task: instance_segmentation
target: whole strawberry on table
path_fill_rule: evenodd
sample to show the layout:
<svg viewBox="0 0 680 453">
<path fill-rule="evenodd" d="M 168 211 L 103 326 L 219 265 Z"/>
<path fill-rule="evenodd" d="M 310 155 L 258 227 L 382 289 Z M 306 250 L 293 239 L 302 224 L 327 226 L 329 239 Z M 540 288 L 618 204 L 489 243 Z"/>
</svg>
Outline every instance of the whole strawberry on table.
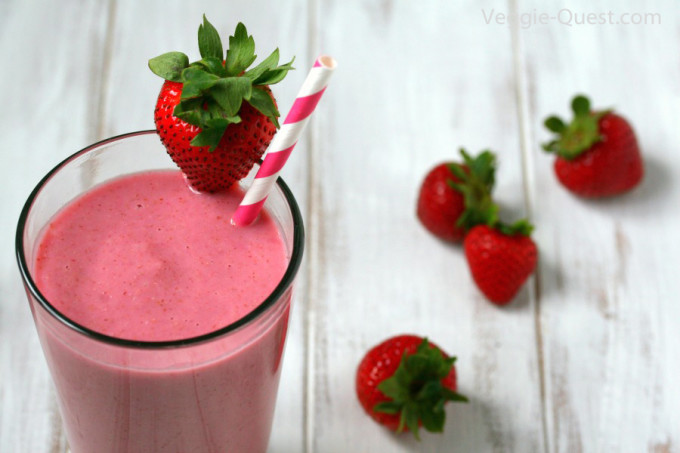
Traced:
<svg viewBox="0 0 680 453">
<path fill-rule="evenodd" d="M 557 155 L 554 165 L 554 171 L 561 184 L 572 192 L 582 197 L 589 198 L 607 197 L 624 193 L 636 187 L 643 177 L 644 167 L 638 143 L 632 127 L 626 119 L 609 110 L 593 111 L 587 97 L 579 95 L 572 100 L 573 119 L 569 125 L 555 115 L 545 119 L 545 127 L 556 134 L 556 138 L 543 145 L 544 150 Z"/>
<path fill-rule="evenodd" d="M 495 181 L 495 155 L 490 151 L 486 150 L 474 157 L 461 148 L 462 162 L 449 161 L 437 165 L 428 172 L 421 184 L 418 196 L 416 214 L 423 226 L 432 234 L 442 240 L 452 242 L 462 241 L 468 228 L 487 217 L 487 212 L 493 205 L 491 194 Z"/>
<path fill-rule="evenodd" d="M 505 305 L 511 302 L 529 277 L 535 270 L 538 258 L 538 249 L 531 236 L 533 226 L 526 220 L 521 220 L 511 225 L 506 225 L 500 222 L 492 222 L 475 226 L 466 235 L 463 246 L 466 259 L 472 278 L 482 293 L 492 302 L 498 305 Z"/>
<path fill-rule="evenodd" d="M 254 41 L 242 23 L 238 24 L 233 35 L 229 37 L 229 46 L 225 54 L 219 34 L 205 16 L 198 32 L 198 42 L 201 59 L 192 63 L 183 52 L 169 52 L 149 60 L 149 68 L 165 80 L 161 88 L 154 114 L 156 129 L 171 158 L 180 168 L 193 188 L 199 191 L 213 192 L 225 189 L 245 177 L 267 148 L 279 126 L 278 119 L 280 114 L 269 86 L 281 81 L 292 68 L 293 60 L 279 66 L 279 49 L 275 50 L 257 65 L 250 67 L 256 59 Z"/>
<path fill-rule="evenodd" d="M 370 349 L 365 355 L 358 366 L 356 377 L 356 391 L 360 403 L 368 415 L 380 424 L 393 431 L 399 432 L 410 431 L 418 438 L 420 426 L 431 432 L 443 432 L 446 415 L 443 407 L 447 401 L 466 402 L 467 398 L 457 392 L 455 357 L 450 357 L 437 346 L 426 339 L 415 335 L 399 335 L 388 339 Z"/>
<path fill-rule="evenodd" d="M 512 301 L 536 267 L 538 254 L 536 245 L 531 237 L 533 226 L 525 219 L 510 225 L 503 224 L 499 218 L 499 207 L 492 196 L 497 162 L 494 152 L 486 150 L 473 157 L 461 148 L 462 162 L 447 162 L 436 166 L 425 176 L 419 192 L 417 208 L 417 216 L 426 229 L 439 238 L 451 242 L 463 241 L 464 252 L 473 280 L 485 296 L 496 305 L 505 305 Z"/>
</svg>

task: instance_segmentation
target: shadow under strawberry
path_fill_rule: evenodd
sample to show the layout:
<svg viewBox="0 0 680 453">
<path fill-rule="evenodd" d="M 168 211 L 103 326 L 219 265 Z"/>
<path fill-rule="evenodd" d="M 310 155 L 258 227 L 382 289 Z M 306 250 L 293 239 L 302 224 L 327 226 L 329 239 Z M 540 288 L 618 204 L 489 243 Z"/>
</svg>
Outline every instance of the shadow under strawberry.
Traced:
<svg viewBox="0 0 680 453">
<path fill-rule="evenodd" d="M 675 182 L 667 164 L 652 155 L 645 155 L 645 177 L 637 187 L 629 193 L 622 197 L 611 197 L 592 199 L 584 199 L 583 202 L 590 206 L 594 206 L 600 209 L 611 209 L 624 216 L 632 214 L 636 217 L 644 215 L 657 217 L 667 211 L 676 213 L 678 199 L 673 206 L 671 198 Z"/>
</svg>

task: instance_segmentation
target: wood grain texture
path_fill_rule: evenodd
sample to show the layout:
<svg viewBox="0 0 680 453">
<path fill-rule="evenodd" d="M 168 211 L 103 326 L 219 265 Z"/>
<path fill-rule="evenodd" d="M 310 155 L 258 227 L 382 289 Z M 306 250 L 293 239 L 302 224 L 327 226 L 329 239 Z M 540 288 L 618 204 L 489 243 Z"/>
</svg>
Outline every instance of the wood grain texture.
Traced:
<svg viewBox="0 0 680 453">
<path fill-rule="evenodd" d="M 0 76 L 4 106 L 0 123 L 1 179 L 4 185 L 0 195 L 2 210 L 0 237 L 1 264 L 0 343 L 0 452 L 64 452 L 65 443 L 50 380 L 14 260 L 14 238 L 16 222 L 25 199 L 44 173 L 71 153 L 82 147 L 92 139 L 96 125 L 89 113 L 94 107 L 103 62 L 98 50 L 105 40 L 105 4 L 91 3 L 83 6 L 80 2 L 44 2 L 2 2 L 0 18 L 0 54 L 4 63 Z"/>
<path fill-rule="evenodd" d="M 680 452 L 680 395 L 676 383 L 680 370 L 679 242 L 676 238 L 680 197 L 680 164 L 677 155 L 680 132 L 680 4 L 672 0 L 606 2 L 596 6 L 580 0 L 555 8 L 537 0 L 496 1 L 481 5 L 474 1 L 316 0 L 229 2 L 210 0 L 201 2 L 112 0 L 101 2 L 0 1 L 0 55 L 12 70 L 0 71 L 4 108 L 0 113 L 0 176 L 6 189 L 0 192 L 0 279 L 0 452 L 67 452 L 51 384 L 13 259 L 15 223 L 24 200 L 41 176 L 67 155 L 96 140 L 128 131 L 153 128 L 151 112 L 161 83 L 147 68 L 147 58 L 175 48 L 197 57 L 196 30 L 203 12 L 225 34 L 242 20 L 256 39 L 260 56 L 279 46 L 283 60 L 296 55 L 296 70 L 274 89 L 282 112 L 287 112 L 314 58 L 323 51 L 336 57 L 340 65 L 307 131 L 282 172 L 304 210 L 308 238 L 291 324 L 270 449 L 271 453 L 399 452 Z M 500 309 L 487 302 L 472 283 L 460 247 L 444 245 L 425 232 L 414 215 L 418 186 L 428 169 L 441 161 L 455 159 L 461 145 L 473 153 L 489 147 L 499 155 L 497 194 L 504 220 L 531 217 L 540 251 L 540 267 L 512 305 Z M 354 371 L 366 349 L 386 338 L 404 331 L 425 335 L 458 358 L 459 389 L 472 400 L 466 405 L 449 405 L 445 435 L 425 435 L 421 442 L 390 434 L 365 417 L 354 395 Z M 552 158 L 539 150 L 547 135 L 540 123 L 551 112 L 567 116 L 569 99 L 576 91 L 590 94 L 595 106 L 612 106 L 633 122 L 645 157 L 646 175 L 642 186 L 624 197 L 594 202 L 577 199 L 559 186 L 552 172 Z M 623 14 L 659 14 L 661 24 L 580 24 L 590 12 L 621 20 Z M 543 13 L 556 17 L 545 24 L 529 23 Z"/>
<path fill-rule="evenodd" d="M 341 63 L 327 99 L 329 111 L 319 117 L 320 139 L 314 174 L 319 175 L 312 190 L 317 194 L 310 266 L 316 270 L 310 300 L 315 311 L 315 382 L 312 390 L 314 434 L 308 451 L 345 452 L 350 438 L 353 451 L 540 451 L 542 444 L 541 409 L 531 293 L 523 291 L 515 305 L 503 311 L 483 300 L 470 278 L 460 247 L 446 245 L 429 236 L 414 217 L 418 187 L 427 170 L 442 161 L 459 159 L 458 148 L 462 146 L 475 153 L 488 146 L 497 152 L 501 163 L 498 188 L 506 215 L 525 216 L 511 34 L 509 28 L 485 27 L 476 2 L 324 2 L 319 15 L 325 18 L 321 40 Z M 386 338 L 406 331 L 424 335 L 458 357 L 460 391 L 471 396 L 471 404 L 450 407 L 448 425 L 444 436 L 428 436 L 419 444 L 404 436 L 399 438 L 374 425 L 363 413 L 354 394 L 354 372 L 364 351 Z"/>
<path fill-rule="evenodd" d="M 677 392 L 670 391 L 667 384 L 678 372 L 678 350 L 680 339 L 670 320 L 678 320 L 678 241 L 670 233 L 680 219 L 677 209 L 680 193 L 677 183 L 680 169 L 676 156 L 680 110 L 680 92 L 677 2 L 619 2 L 610 8 L 613 21 L 631 21 L 633 14 L 658 13 L 660 25 L 576 24 L 582 14 L 608 12 L 608 8 L 596 9 L 587 1 L 574 1 L 561 13 L 565 21 L 573 15 L 574 25 L 558 24 L 521 29 L 531 138 L 525 151 L 536 167 L 534 185 L 536 236 L 542 247 L 540 275 L 540 325 L 543 332 L 546 381 L 546 417 L 550 452 L 598 451 L 675 451 L 679 448 L 680 408 Z M 570 99 L 577 92 L 588 93 L 596 107 L 612 107 L 633 122 L 645 160 L 646 176 L 640 187 L 625 196 L 599 201 L 585 201 L 571 195 L 558 184 L 551 169 L 553 158 L 540 152 L 538 144 L 548 137 L 540 122 L 552 112 L 567 116 Z M 539 1 L 519 1 L 519 9 L 526 12 L 547 10 Z"/>
</svg>

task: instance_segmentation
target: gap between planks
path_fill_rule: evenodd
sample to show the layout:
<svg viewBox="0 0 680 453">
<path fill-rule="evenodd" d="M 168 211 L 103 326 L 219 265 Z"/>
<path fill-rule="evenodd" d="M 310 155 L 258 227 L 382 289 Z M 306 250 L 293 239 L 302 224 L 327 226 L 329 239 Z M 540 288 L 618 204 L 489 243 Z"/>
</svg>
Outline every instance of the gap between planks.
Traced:
<svg viewBox="0 0 680 453">
<path fill-rule="evenodd" d="M 319 280 L 317 263 L 321 260 L 319 253 L 320 247 L 316 247 L 322 234 L 321 218 L 316 207 L 321 205 L 321 184 L 314 170 L 317 166 L 316 155 L 318 140 L 317 122 L 311 117 L 311 123 L 305 133 L 308 145 L 307 150 L 307 200 L 306 213 L 307 259 L 305 284 L 302 301 L 303 309 L 303 347 L 304 358 L 303 362 L 302 417 L 302 443 L 303 453 L 310 453 L 314 452 L 315 412 L 315 396 L 316 364 L 315 359 L 317 339 L 317 333 L 316 298 L 311 296 L 317 293 L 316 285 Z M 307 18 L 308 32 L 307 61 L 312 61 L 318 51 L 318 18 L 319 6 L 316 0 L 307 0 Z"/>
<path fill-rule="evenodd" d="M 528 100 L 528 83 L 525 76 L 525 65 L 520 38 L 520 30 L 518 21 L 512 21 L 510 27 L 517 112 L 519 127 L 519 143 L 522 168 L 523 195 L 527 218 L 532 219 L 536 203 L 534 157 L 532 152 L 533 144 L 530 127 L 531 121 Z M 536 346 L 537 368 L 539 384 L 539 396 L 543 453 L 550 452 L 547 424 L 547 404 L 543 336 L 541 321 L 540 301 L 541 297 L 540 284 L 540 263 L 531 279 L 532 284 L 529 288 L 529 298 L 534 301 L 534 325 Z M 518 18 L 519 12 L 518 0 L 508 0 L 509 11 Z"/>
<path fill-rule="evenodd" d="M 96 104 L 92 110 L 96 112 L 94 120 L 94 124 L 91 130 L 95 132 L 95 137 L 88 136 L 88 143 L 93 143 L 104 138 L 106 124 L 107 122 L 105 118 L 107 98 L 107 88 L 109 84 L 109 74 L 112 61 L 114 33 L 116 25 L 116 13 L 117 7 L 116 0 L 109 0 L 107 11 L 106 31 L 105 29 L 101 66 L 100 71 L 102 76 L 98 78 L 99 82 L 94 91 L 97 91 L 97 96 L 92 97 L 96 100 Z"/>
</svg>

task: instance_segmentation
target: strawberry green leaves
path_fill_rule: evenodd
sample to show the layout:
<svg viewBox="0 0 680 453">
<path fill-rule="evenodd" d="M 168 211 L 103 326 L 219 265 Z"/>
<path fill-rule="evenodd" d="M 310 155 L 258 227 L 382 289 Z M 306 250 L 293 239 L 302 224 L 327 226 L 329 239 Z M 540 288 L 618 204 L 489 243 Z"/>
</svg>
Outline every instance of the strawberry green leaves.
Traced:
<svg viewBox="0 0 680 453">
<path fill-rule="evenodd" d="M 189 66 L 189 60 L 187 56 L 180 52 L 169 52 L 149 60 L 149 68 L 157 75 L 165 79 L 180 83 L 182 71 Z"/>
<path fill-rule="evenodd" d="M 588 98 L 582 95 L 576 95 L 572 101 L 572 109 L 575 115 L 582 117 L 586 116 L 590 114 L 590 102 Z"/>
<path fill-rule="evenodd" d="M 455 163 L 448 167 L 460 182 L 449 181 L 449 185 L 463 195 L 465 203 L 465 210 L 458 219 L 457 226 L 469 229 L 476 225 L 492 223 L 498 219 L 498 207 L 493 200 L 491 195 L 495 182 L 496 160 L 495 154 L 487 149 L 474 158 L 461 147 L 460 152 L 463 159 L 463 165 Z"/>
<path fill-rule="evenodd" d="M 198 30 L 198 41 L 201 60 L 191 63 L 186 55 L 180 52 L 169 52 L 149 60 L 149 68 L 157 75 L 167 80 L 183 83 L 181 101 L 175 108 L 173 113 L 176 117 L 201 128 L 201 132 L 190 142 L 194 146 L 210 146 L 211 151 L 216 148 L 224 132 L 229 125 L 241 122 L 239 112 L 243 102 L 247 102 L 279 127 L 278 118 L 280 114 L 267 86 L 280 82 L 292 68 L 293 59 L 287 63 L 279 66 L 279 50 L 275 49 L 270 55 L 255 67 L 248 69 L 256 59 L 254 40 L 242 23 L 238 24 L 233 35 L 229 37 L 229 47 L 226 51 L 226 58 L 219 34 L 213 25 L 203 15 L 203 21 Z"/>
<path fill-rule="evenodd" d="M 216 75 L 204 71 L 196 67 L 189 67 L 182 71 L 181 79 L 184 84 L 181 97 L 182 100 L 193 99 L 200 97 L 213 86 L 220 78 Z"/>
<path fill-rule="evenodd" d="M 278 47 L 270 56 L 257 66 L 251 70 L 245 73 L 245 76 L 253 79 L 253 83 L 256 85 L 269 85 L 279 83 L 286 75 L 289 70 L 293 69 L 292 64 L 294 59 L 287 63 L 280 66 L 278 65 L 279 57 Z"/>
<path fill-rule="evenodd" d="M 190 67 L 183 72 L 184 85 L 180 102 L 175 109 L 174 115 L 191 124 L 201 125 L 202 131 L 190 142 L 194 146 L 210 146 L 211 152 L 216 147 L 229 124 L 239 123 L 241 119 L 238 114 L 243 101 L 249 101 L 254 88 L 248 79 L 239 77 L 229 77 L 221 78 Z"/>
<path fill-rule="evenodd" d="M 225 65 L 228 75 L 239 75 L 249 67 L 256 60 L 255 49 L 255 45 L 253 37 L 248 35 L 246 28 L 242 23 L 238 23 L 234 35 L 229 37 L 229 48 L 227 51 Z"/>
<path fill-rule="evenodd" d="M 241 122 L 239 116 L 232 121 L 227 118 L 212 118 L 204 122 L 204 126 L 202 132 L 195 137 L 190 143 L 194 146 L 210 146 L 212 151 L 216 145 L 214 144 L 219 142 L 229 124 Z"/>
<path fill-rule="evenodd" d="M 592 112 L 590 102 L 588 98 L 582 95 L 578 95 L 573 98 L 571 105 L 574 117 L 571 123 L 567 124 L 557 116 L 550 116 L 544 122 L 545 127 L 550 131 L 556 134 L 556 138 L 542 145 L 543 149 L 548 152 L 553 152 L 568 160 L 574 159 L 588 149 L 593 145 L 601 140 L 599 128 L 599 119 L 609 111 L 602 111 Z"/>
<path fill-rule="evenodd" d="M 474 157 L 461 148 L 460 152 L 463 159 L 463 164 L 452 163 L 448 167 L 460 182 L 448 181 L 449 185 L 463 195 L 465 204 L 465 210 L 458 219 L 457 225 L 469 230 L 478 225 L 487 225 L 508 235 L 522 234 L 529 237 L 533 230 L 533 226 L 526 218 L 508 225 L 502 222 L 499 217 L 499 206 L 492 197 L 492 193 L 495 182 L 495 175 L 497 163 L 495 154 L 488 150 L 483 151 L 478 155 Z"/>
<path fill-rule="evenodd" d="M 251 98 L 247 101 L 256 109 L 267 116 L 274 124 L 278 129 L 280 126 L 278 120 L 280 114 L 272 98 L 267 91 L 255 85 L 251 93 Z"/>
<path fill-rule="evenodd" d="M 534 227 L 527 219 L 521 219 L 509 225 L 501 222 L 499 222 L 495 225 L 497 230 L 506 235 L 512 236 L 516 235 L 529 236 L 532 234 Z"/>
<path fill-rule="evenodd" d="M 379 403 L 373 408 L 377 412 L 382 412 L 392 414 L 399 414 L 400 420 L 398 430 L 400 432 L 407 428 L 419 439 L 418 431 L 420 424 L 429 432 L 442 432 L 445 420 L 444 404 L 448 401 L 467 402 L 467 398 L 447 388 L 442 384 L 442 380 L 448 376 L 455 362 L 455 357 L 447 358 L 437 349 L 430 346 L 427 339 L 423 339 L 415 353 L 411 354 L 404 353 L 399 366 L 393 375 L 379 384 L 377 388 L 391 400 Z"/>
<path fill-rule="evenodd" d="M 237 77 L 227 77 L 218 80 L 211 91 L 211 96 L 224 111 L 228 117 L 233 117 L 237 116 L 243 100 L 250 101 L 253 89 L 252 85 L 248 79 Z"/>
<path fill-rule="evenodd" d="M 204 59 L 211 58 L 216 58 L 222 61 L 223 51 L 222 43 L 219 34 L 212 24 L 207 19 L 205 15 L 203 17 L 203 24 L 200 25 L 198 31 L 198 40 L 200 56 Z"/>
<path fill-rule="evenodd" d="M 558 134 L 564 131 L 567 127 L 560 117 L 552 116 L 546 119 L 544 123 L 545 127 L 549 130 L 553 132 Z"/>
</svg>

